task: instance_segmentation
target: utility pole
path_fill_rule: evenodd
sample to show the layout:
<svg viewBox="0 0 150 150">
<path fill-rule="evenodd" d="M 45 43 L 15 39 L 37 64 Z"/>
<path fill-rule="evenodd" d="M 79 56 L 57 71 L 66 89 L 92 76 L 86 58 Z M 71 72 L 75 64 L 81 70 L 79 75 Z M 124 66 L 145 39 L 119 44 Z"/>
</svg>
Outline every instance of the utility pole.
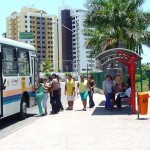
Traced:
<svg viewBox="0 0 150 150">
<path fill-rule="evenodd" d="M 76 21 L 76 25 L 77 35 L 76 33 L 77 41 L 77 58 L 78 72 L 78 82 L 80 78 L 80 59 L 79 56 L 80 58 L 79 51 L 79 47 L 78 34 L 78 28 L 79 30 L 78 25 L 79 25 L 77 19 Z"/>
</svg>

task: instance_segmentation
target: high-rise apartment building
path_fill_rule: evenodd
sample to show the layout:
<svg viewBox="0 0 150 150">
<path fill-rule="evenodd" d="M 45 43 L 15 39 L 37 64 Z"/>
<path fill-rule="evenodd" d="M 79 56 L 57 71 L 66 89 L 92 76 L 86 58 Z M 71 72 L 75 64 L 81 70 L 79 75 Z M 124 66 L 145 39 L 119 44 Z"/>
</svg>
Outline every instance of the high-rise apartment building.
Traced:
<svg viewBox="0 0 150 150">
<path fill-rule="evenodd" d="M 86 48 L 86 47 L 85 43 L 88 37 L 87 38 L 84 34 L 84 28 L 83 23 L 85 18 L 86 12 L 85 10 L 71 9 L 62 9 L 60 10 L 59 19 L 59 32 L 60 36 L 59 41 L 59 66 L 60 70 L 67 71 L 71 71 L 80 73 L 81 72 L 85 72 L 87 71 L 87 67 L 90 71 L 93 71 L 95 67 L 95 60 L 91 59 L 89 56 L 89 54 L 90 50 Z"/>
<path fill-rule="evenodd" d="M 56 22 L 57 22 L 57 16 L 48 14 L 44 11 L 42 10 L 38 10 L 34 8 L 31 8 L 23 7 L 19 13 L 15 12 L 12 13 L 6 20 L 6 34 L 7 38 L 9 38 L 23 42 L 29 43 L 35 46 L 37 50 L 37 54 L 40 62 L 43 61 L 48 60 L 50 61 L 52 65 L 54 70 L 57 71 L 58 69 L 58 31 L 57 24 L 53 23 Z M 21 32 L 32 32 L 34 37 L 33 36 L 33 40 L 27 40 L 29 39 L 23 40 L 19 38 Z"/>
</svg>

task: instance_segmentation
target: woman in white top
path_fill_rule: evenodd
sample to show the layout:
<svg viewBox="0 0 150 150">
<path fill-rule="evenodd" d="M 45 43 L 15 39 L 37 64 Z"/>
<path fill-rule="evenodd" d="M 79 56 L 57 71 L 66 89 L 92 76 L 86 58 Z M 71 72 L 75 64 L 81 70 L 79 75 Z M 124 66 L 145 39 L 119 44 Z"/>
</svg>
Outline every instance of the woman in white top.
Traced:
<svg viewBox="0 0 150 150">
<path fill-rule="evenodd" d="M 45 110 L 45 115 L 47 115 L 47 102 L 49 94 L 48 93 L 49 83 L 47 83 L 47 79 L 45 77 L 44 82 L 44 93 L 43 106 Z"/>
<path fill-rule="evenodd" d="M 126 89 L 124 93 L 123 94 L 119 94 L 117 97 L 116 101 L 117 105 L 117 107 L 121 108 L 121 98 L 130 98 L 131 92 L 131 88 L 130 83 L 129 85 L 127 81 L 126 84 Z"/>
</svg>

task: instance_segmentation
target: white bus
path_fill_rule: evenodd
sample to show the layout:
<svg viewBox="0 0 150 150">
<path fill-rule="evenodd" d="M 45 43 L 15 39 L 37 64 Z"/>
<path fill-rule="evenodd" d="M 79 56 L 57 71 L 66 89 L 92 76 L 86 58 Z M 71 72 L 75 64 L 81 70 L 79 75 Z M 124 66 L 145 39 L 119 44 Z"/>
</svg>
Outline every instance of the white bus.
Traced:
<svg viewBox="0 0 150 150">
<path fill-rule="evenodd" d="M 2 118 L 18 113 L 21 118 L 25 120 L 27 112 L 27 107 L 31 107 L 36 105 L 35 96 L 34 86 L 36 81 L 35 80 L 36 76 L 38 79 L 38 64 L 37 60 L 36 49 L 31 45 L 19 42 L 4 38 L 0 37 L 0 118 Z"/>
</svg>

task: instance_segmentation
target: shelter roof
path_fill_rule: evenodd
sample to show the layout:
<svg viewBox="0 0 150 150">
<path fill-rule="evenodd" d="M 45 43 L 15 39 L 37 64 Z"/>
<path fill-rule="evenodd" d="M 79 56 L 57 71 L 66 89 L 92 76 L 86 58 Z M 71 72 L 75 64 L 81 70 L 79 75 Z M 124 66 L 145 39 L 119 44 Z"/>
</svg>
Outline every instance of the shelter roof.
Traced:
<svg viewBox="0 0 150 150">
<path fill-rule="evenodd" d="M 120 60 L 118 59 L 122 59 L 122 60 L 127 62 L 130 61 L 130 58 L 133 54 L 135 58 L 135 61 L 136 63 L 143 58 L 138 54 L 128 49 L 122 48 L 112 48 L 114 49 L 110 49 L 104 52 L 102 52 L 102 53 L 97 56 L 99 57 L 97 57 L 101 64 L 103 66 L 107 65 L 111 63 Z"/>
</svg>

